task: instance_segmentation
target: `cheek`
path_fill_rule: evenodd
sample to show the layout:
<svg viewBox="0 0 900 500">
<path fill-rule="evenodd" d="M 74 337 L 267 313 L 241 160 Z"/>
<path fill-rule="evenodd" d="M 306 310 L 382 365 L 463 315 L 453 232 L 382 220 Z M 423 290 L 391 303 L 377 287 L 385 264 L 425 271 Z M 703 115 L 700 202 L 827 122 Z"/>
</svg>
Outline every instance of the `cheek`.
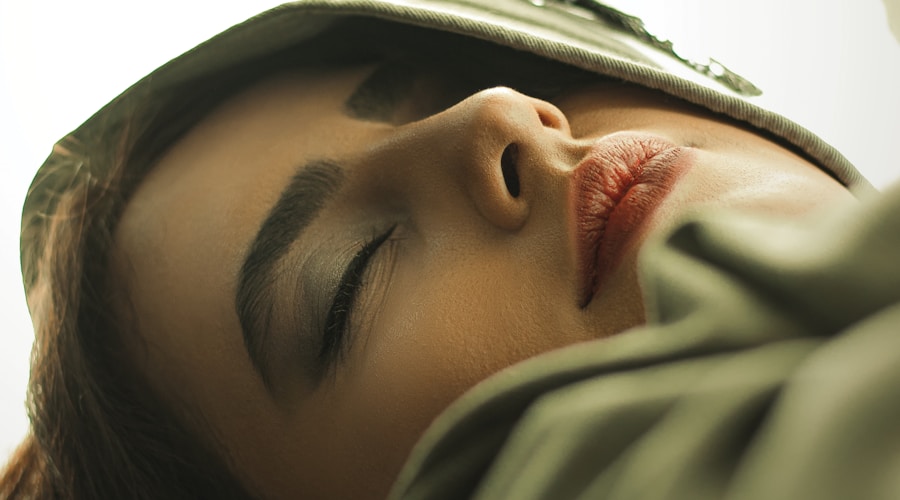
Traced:
<svg viewBox="0 0 900 500">
<path fill-rule="evenodd" d="M 340 445 L 331 442 L 330 447 L 365 449 L 369 455 L 377 449 L 378 463 L 369 462 L 366 467 L 385 467 L 384 477 L 394 477 L 417 440 L 438 414 L 467 389 L 490 374 L 510 364 L 508 353 L 510 332 L 495 322 L 496 314 L 472 297 L 483 292 L 483 283 L 469 282 L 471 294 L 458 294 L 457 286 L 467 282 L 460 272 L 449 275 L 423 277 L 417 279 L 395 279 L 390 294 L 365 339 L 355 345 L 335 388 L 344 404 L 332 414 L 331 419 L 343 420 Z"/>
<path fill-rule="evenodd" d="M 720 204 L 781 217 L 802 215 L 812 210 L 828 207 L 839 201 L 853 202 L 853 196 L 841 185 L 818 168 L 792 153 L 773 144 L 765 142 L 752 149 L 743 147 L 724 152 L 715 150 L 698 155 L 704 161 L 693 180 L 685 184 L 683 191 L 693 191 L 692 199 L 705 198 Z M 754 145 L 754 140 L 746 140 L 747 144 Z"/>
<path fill-rule="evenodd" d="M 384 375 L 394 389 L 415 390 L 418 385 L 424 386 L 424 392 L 439 397 L 436 393 L 459 393 L 491 372 L 509 364 L 517 328 L 507 308 L 500 305 L 513 298 L 502 282 L 492 281 L 490 277 L 473 271 L 467 272 L 457 266 L 446 266 L 454 271 L 423 272 L 415 282 L 397 283 L 392 289 L 391 299 L 382 312 L 377 328 L 368 344 L 364 366 L 370 371 Z"/>
<path fill-rule="evenodd" d="M 353 368 L 345 382 L 358 389 L 357 394 L 369 415 L 381 414 L 382 423 L 395 428 L 421 430 L 450 403 L 469 388 L 490 375 L 518 361 L 556 347 L 565 342 L 547 335 L 553 331 L 554 316 L 540 309 L 540 305 L 549 303 L 532 281 L 523 278 L 521 269 L 515 269 L 507 254 L 506 261 L 488 251 L 468 259 L 464 257 L 452 262 L 441 258 L 441 265 L 408 266 L 396 275 L 389 294 L 368 337 L 352 355 Z"/>
</svg>

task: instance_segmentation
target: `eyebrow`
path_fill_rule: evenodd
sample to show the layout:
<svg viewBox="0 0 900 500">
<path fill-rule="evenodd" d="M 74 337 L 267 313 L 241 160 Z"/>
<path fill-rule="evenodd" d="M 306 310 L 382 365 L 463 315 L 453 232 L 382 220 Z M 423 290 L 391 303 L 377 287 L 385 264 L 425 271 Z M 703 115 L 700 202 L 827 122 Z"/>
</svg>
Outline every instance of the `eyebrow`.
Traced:
<svg viewBox="0 0 900 500">
<path fill-rule="evenodd" d="M 272 354 L 269 338 L 274 309 L 273 285 L 277 278 L 276 267 L 293 244 L 318 215 L 327 201 L 332 198 L 343 182 L 345 171 L 337 164 L 328 160 L 314 160 L 298 168 L 296 172 L 265 219 L 255 237 L 240 270 L 236 296 L 236 308 L 242 330 L 244 344 L 254 367 L 261 376 L 268 390 L 273 390 L 270 369 Z"/>
<path fill-rule="evenodd" d="M 349 117 L 365 120 L 386 122 L 390 121 L 397 107 L 411 92 L 416 78 L 419 73 L 412 65 L 399 61 L 389 61 L 381 64 L 366 78 L 346 101 L 344 107 L 344 111 Z"/>
<path fill-rule="evenodd" d="M 318 215 L 324 205 L 341 186 L 344 176 L 344 170 L 334 161 L 321 159 L 312 161 L 300 167 L 263 222 L 240 269 L 235 302 L 245 347 L 255 369 L 261 377 L 267 389 L 272 392 L 274 386 L 271 373 L 272 345 L 270 338 L 275 306 L 274 289 L 278 265 L 291 246 Z M 389 122 L 399 104 L 408 97 L 418 73 L 414 67 L 404 62 L 395 60 L 381 63 L 354 91 L 344 102 L 343 113 L 349 117 L 363 120 Z"/>
</svg>

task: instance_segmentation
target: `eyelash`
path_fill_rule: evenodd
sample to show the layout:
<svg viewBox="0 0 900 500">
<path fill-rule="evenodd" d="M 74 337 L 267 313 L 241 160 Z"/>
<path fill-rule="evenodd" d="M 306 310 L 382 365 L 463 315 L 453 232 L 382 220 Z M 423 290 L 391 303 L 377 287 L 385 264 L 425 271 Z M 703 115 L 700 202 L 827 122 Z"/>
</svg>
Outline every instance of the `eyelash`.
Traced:
<svg viewBox="0 0 900 500">
<path fill-rule="evenodd" d="M 365 285 L 364 278 L 367 272 L 371 259 L 379 249 L 391 236 L 396 228 L 395 224 L 383 233 L 368 240 L 350 261 L 341 278 L 331 306 L 326 316 L 321 348 L 319 354 L 319 360 L 322 367 L 327 367 L 337 360 L 339 353 L 343 351 L 349 329 L 349 320 L 358 298 L 358 293 Z"/>
</svg>

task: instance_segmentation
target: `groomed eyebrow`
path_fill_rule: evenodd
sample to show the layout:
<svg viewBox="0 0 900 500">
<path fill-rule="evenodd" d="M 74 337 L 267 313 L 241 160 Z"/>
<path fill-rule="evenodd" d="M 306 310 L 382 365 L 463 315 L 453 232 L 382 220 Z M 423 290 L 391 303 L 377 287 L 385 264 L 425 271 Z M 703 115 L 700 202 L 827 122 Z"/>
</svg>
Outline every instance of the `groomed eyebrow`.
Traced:
<svg viewBox="0 0 900 500">
<path fill-rule="evenodd" d="M 327 160 L 316 160 L 303 165 L 298 169 L 261 225 L 241 266 L 236 294 L 236 308 L 242 330 L 244 344 L 254 367 L 261 376 L 267 388 L 272 391 L 272 384 L 270 368 L 272 355 L 271 350 L 272 343 L 268 337 L 271 331 L 275 300 L 273 296 L 278 264 L 293 244 L 318 215 L 327 201 L 332 198 L 341 185 L 344 177 L 343 169 L 335 163 Z"/>
<path fill-rule="evenodd" d="M 345 113 L 350 117 L 362 120 L 389 122 L 393 116 L 397 107 L 411 92 L 418 72 L 412 65 L 399 61 L 389 61 L 380 65 L 366 78 L 346 101 L 344 107 Z"/>
</svg>

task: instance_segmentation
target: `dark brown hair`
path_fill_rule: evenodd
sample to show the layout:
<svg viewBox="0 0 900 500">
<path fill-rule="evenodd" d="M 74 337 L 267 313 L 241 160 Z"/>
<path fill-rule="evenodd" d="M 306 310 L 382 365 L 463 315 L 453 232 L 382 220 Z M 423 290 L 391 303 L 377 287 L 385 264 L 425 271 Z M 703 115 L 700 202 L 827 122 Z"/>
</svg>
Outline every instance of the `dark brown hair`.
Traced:
<svg viewBox="0 0 900 500">
<path fill-rule="evenodd" d="M 383 57 L 407 57 L 413 64 L 447 65 L 456 77 L 474 69 L 472 89 L 504 83 L 541 98 L 599 77 L 527 54 L 517 53 L 479 41 L 380 22 L 351 20 L 307 43 L 173 88 L 149 90 L 139 85 L 92 119 L 92 125 L 61 141 L 35 179 L 25 207 L 22 230 L 22 270 L 35 332 L 27 406 L 32 430 L 9 461 L 0 479 L 0 497 L 88 499 L 109 498 L 252 498 L 231 470 L 225 454 L 213 443 L 194 434 L 160 400 L 139 373 L 133 371 L 125 345 L 140 343 L 130 322 L 128 300 L 108 274 L 115 225 L 128 199 L 161 154 L 209 111 L 236 91 L 274 72 L 303 65 L 344 63 Z"/>
<path fill-rule="evenodd" d="M 135 342 L 133 331 L 118 313 L 126 303 L 108 273 L 115 224 L 129 196 L 162 151 L 234 89 L 234 85 L 212 87 L 206 82 L 195 82 L 184 90 L 144 96 L 119 105 L 116 113 L 98 117 L 94 125 L 60 141 L 34 181 L 35 194 L 26 203 L 22 234 L 22 270 L 35 332 L 27 405 L 31 431 L 10 461 L 0 483 L 0 496 L 15 498 L 249 498 L 221 458 L 190 433 L 159 402 L 140 375 L 131 371 L 125 342 Z"/>
</svg>

